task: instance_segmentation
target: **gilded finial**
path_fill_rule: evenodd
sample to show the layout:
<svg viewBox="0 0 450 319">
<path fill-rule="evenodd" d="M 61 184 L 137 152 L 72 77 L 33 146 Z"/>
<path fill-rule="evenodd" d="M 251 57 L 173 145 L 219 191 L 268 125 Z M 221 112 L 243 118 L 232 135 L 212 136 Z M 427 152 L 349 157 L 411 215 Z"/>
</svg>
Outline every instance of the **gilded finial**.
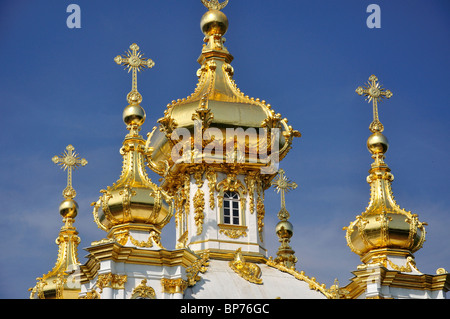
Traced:
<svg viewBox="0 0 450 319">
<path fill-rule="evenodd" d="M 369 104 L 371 101 L 373 105 L 373 120 L 369 127 L 369 128 L 372 133 L 379 133 L 383 132 L 384 128 L 382 124 L 379 120 L 378 109 L 378 101 L 385 99 L 383 98 L 389 99 L 393 95 L 391 91 L 383 88 L 378 81 L 378 79 L 375 75 L 371 75 L 365 87 L 361 87 L 361 86 L 356 89 L 356 93 L 360 95 L 364 95 Z"/>
<path fill-rule="evenodd" d="M 286 209 L 285 202 L 285 192 L 289 192 L 291 190 L 296 189 L 298 185 L 294 182 L 291 181 L 287 178 L 283 169 L 280 169 L 277 176 L 275 178 L 271 183 L 271 185 L 275 186 L 275 190 L 279 193 L 281 192 L 281 209 L 279 213 L 278 214 L 278 218 L 281 220 L 286 220 L 289 218 L 289 214 Z"/>
<path fill-rule="evenodd" d="M 65 199 L 71 199 L 75 198 L 76 194 L 75 190 L 72 186 L 72 170 L 77 169 L 80 165 L 84 166 L 88 163 L 86 159 L 78 157 L 80 156 L 74 152 L 75 148 L 71 145 L 66 146 L 66 151 L 60 156 L 55 155 L 52 159 L 54 163 L 59 165 L 65 170 L 67 170 L 67 187 L 63 191 L 63 195 Z"/>
<path fill-rule="evenodd" d="M 283 265 L 288 268 L 295 268 L 295 265 L 298 260 L 296 256 L 294 255 L 295 251 L 289 246 L 290 239 L 293 235 L 293 226 L 288 220 L 289 216 L 290 216 L 285 206 L 285 193 L 297 188 L 298 185 L 287 178 L 283 169 L 280 169 L 277 176 L 275 178 L 271 183 L 272 186 L 274 186 L 277 193 L 281 193 L 281 209 L 277 215 L 280 221 L 276 226 L 276 233 L 278 237 L 281 244 L 277 252 L 277 256 L 274 260 L 275 263 Z"/>
<path fill-rule="evenodd" d="M 227 6 L 229 0 L 225 0 L 225 1 L 221 3 L 217 0 L 201 0 L 204 5 L 210 10 L 221 10 Z"/>
<path fill-rule="evenodd" d="M 148 58 L 144 58 L 142 53 L 139 50 L 139 46 L 135 43 L 129 46 L 130 50 L 126 51 L 124 55 L 119 55 L 114 58 L 114 61 L 119 65 L 124 65 L 126 70 L 128 70 L 128 74 L 132 70 L 132 89 L 127 98 L 129 104 L 134 105 L 139 105 L 142 101 L 142 97 L 137 89 L 137 71 L 141 71 L 142 69 L 151 68 L 155 65 L 154 61 Z"/>
</svg>

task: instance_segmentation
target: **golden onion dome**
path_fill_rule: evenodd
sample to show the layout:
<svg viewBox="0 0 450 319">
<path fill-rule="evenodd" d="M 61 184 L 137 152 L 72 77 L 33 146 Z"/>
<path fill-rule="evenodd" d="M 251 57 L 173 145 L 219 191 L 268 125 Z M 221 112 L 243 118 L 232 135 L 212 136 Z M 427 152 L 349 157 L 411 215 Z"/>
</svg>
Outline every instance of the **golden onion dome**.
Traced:
<svg viewBox="0 0 450 319">
<path fill-rule="evenodd" d="M 246 164 L 258 150 L 268 147 L 268 155 L 277 153 L 280 160 L 288 153 L 293 137 L 299 137 L 300 133 L 287 124 L 287 120 L 273 110 L 270 104 L 258 98 L 252 98 L 244 94 L 237 86 L 233 78 L 234 69 L 231 65 L 233 58 L 224 45 L 225 40 L 223 36 L 226 32 L 228 27 L 228 20 L 225 14 L 218 10 L 225 6 L 226 2 L 220 4 L 216 1 L 205 2 L 203 3 L 210 9 L 202 17 L 200 27 L 205 36 L 203 49 L 198 61 L 201 66 L 197 71 L 198 81 L 197 86 L 193 93 L 186 98 L 175 100 L 168 104 L 164 116 L 158 120 L 159 127 L 154 129 L 148 136 L 146 148 L 149 153 L 148 161 L 151 168 L 160 175 L 167 176 L 169 171 L 176 171 L 177 160 L 173 158 L 174 145 L 179 142 L 180 135 L 188 131 L 195 140 L 194 133 L 200 132 L 201 146 L 204 150 L 206 145 L 211 142 L 225 150 L 227 142 L 235 136 L 227 137 L 227 129 L 233 129 L 250 134 L 256 134 L 256 139 L 236 142 L 235 149 L 245 149 L 243 156 Z M 210 163 L 212 162 L 229 163 L 226 159 L 225 151 L 219 155 L 202 153 L 202 161 Z M 267 137 L 275 131 L 279 131 L 279 137 L 273 145 Z M 257 164 L 264 165 L 268 163 L 258 158 Z"/>
<path fill-rule="evenodd" d="M 425 240 L 425 223 L 419 221 L 417 215 L 400 208 L 394 199 L 391 185 L 394 177 L 384 159 L 389 146 L 387 138 L 382 134 L 383 126 L 379 120 L 377 104 L 382 98 L 389 98 L 393 95 L 389 90 L 385 90 L 380 86 L 376 77 L 372 74 L 366 88 L 358 87 L 356 92 L 361 95 L 365 95 L 369 101 L 373 103 L 374 111 L 374 119 L 369 127 L 372 133 L 367 140 L 367 147 L 374 160 L 371 166 L 367 180 L 370 186 L 370 201 L 364 212 L 357 216 L 355 220 L 351 222 L 349 226 L 345 227 L 347 244 L 353 252 L 359 255 L 362 261 L 366 263 L 375 257 L 386 256 L 387 252 L 404 257 L 408 257 L 421 248 Z"/>
<path fill-rule="evenodd" d="M 146 171 L 145 160 L 145 141 L 139 133 L 146 117 L 144 109 L 141 107 L 142 97 L 137 88 L 137 70 L 153 67 L 154 63 L 151 59 L 143 58 L 137 44 L 132 44 L 125 56 L 117 56 L 114 60 L 117 64 L 121 65 L 133 72 L 132 91 L 126 96 L 129 105 L 125 107 L 122 116 L 129 132 L 124 139 L 120 153 L 123 157 L 122 172 L 117 182 L 101 191 L 101 195 L 96 203 L 92 203 L 94 219 L 99 228 L 109 232 L 109 237 L 114 237 L 115 231 L 121 230 L 121 226 L 128 225 L 128 228 L 144 229 L 157 232 L 159 237 L 161 229 L 169 222 L 172 215 L 172 199 L 150 179 Z"/>
<path fill-rule="evenodd" d="M 390 249 L 405 250 L 411 253 L 415 252 L 421 248 L 425 240 L 425 231 L 424 226 L 427 223 L 421 223 L 416 215 L 399 207 L 394 198 L 391 185 L 394 177 L 390 169 L 384 161 L 384 154 L 383 150 L 387 150 L 387 140 L 382 133 L 375 133 L 368 138 L 368 147 L 375 160 L 371 167 L 367 181 L 370 185 L 371 193 L 370 201 L 365 211 L 346 227 L 347 232 L 346 236 L 347 242 L 351 250 L 362 257 L 368 253 L 376 250 L 389 248 Z"/>
<path fill-rule="evenodd" d="M 115 226 L 131 223 L 135 223 L 154 226 L 156 229 L 160 230 L 169 222 L 172 215 L 172 209 L 171 198 L 155 184 L 151 181 L 147 174 L 144 162 L 144 156 L 143 152 L 145 141 L 139 136 L 126 138 L 120 152 L 123 157 L 122 173 L 118 181 L 106 189 L 100 191 L 102 194 L 97 202 L 93 204 L 94 208 L 94 217 L 99 227 L 104 230 L 108 231 Z"/>
</svg>

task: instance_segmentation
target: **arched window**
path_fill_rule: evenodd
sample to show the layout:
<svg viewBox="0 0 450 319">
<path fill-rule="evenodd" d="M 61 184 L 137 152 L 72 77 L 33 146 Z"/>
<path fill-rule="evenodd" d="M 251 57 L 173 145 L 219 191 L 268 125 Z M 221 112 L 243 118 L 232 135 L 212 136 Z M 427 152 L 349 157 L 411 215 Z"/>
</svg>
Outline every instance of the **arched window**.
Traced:
<svg viewBox="0 0 450 319">
<path fill-rule="evenodd" d="M 233 192 L 227 191 L 224 193 L 223 202 L 223 223 L 225 224 L 236 225 L 240 225 L 240 216 L 239 205 L 240 207 L 239 195 L 237 192 Z"/>
</svg>

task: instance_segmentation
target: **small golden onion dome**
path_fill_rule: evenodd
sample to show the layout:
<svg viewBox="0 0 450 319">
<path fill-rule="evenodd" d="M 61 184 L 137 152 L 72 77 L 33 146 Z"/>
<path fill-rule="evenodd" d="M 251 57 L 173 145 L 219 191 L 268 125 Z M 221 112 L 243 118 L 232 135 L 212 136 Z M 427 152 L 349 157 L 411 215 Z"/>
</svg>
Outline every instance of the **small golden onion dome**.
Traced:
<svg viewBox="0 0 450 319">
<path fill-rule="evenodd" d="M 226 32 L 228 28 L 228 20 L 225 14 L 218 10 L 209 10 L 202 16 L 200 24 L 201 29 L 205 36 L 216 35 L 223 36 Z"/>
<path fill-rule="evenodd" d="M 76 201 L 70 198 L 68 198 L 61 202 L 61 203 L 59 207 L 59 211 L 60 213 L 63 218 L 75 218 L 77 215 L 79 206 L 78 205 Z"/>
<path fill-rule="evenodd" d="M 123 157 L 123 162 L 122 173 L 118 181 L 105 190 L 101 190 L 102 194 L 97 202 L 92 204 L 94 207 L 94 218 L 98 226 L 105 231 L 109 231 L 115 226 L 126 224 L 142 224 L 159 231 L 169 222 L 173 213 L 172 201 L 170 197 L 155 184 L 148 177 L 144 163 L 144 156 L 143 152 L 145 141 L 139 136 L 128 136 L 125 140 L 121 149 L 121 153 Z"/>
<path fill-rule="evenodd" d="M 377 253 L 377 251 L 391 249 L 399 251 L 403 251 L 405 255 L 414 253 L 421 248 L 425 240 L 425 236 L 426 232 L 424 227 L 425 223 L 419 221 L 417 215 L 400 208 L 394 199 L 391 184 L 394 178 L 389 167 L 384 161 L 384 154 L 388 148 L 388 143 L 387 139 L 383 134 L 376 132 L 370 136 L 367 142 L 368 149 L 373 155 L 374 161 L 371 166 L 367 180 L 370 185 L 371 195 L 369 204 L 365 211 L 361 215 L 357 216 L 355 221 L 351 222 L 349 226 L 345 227 L 347 243 L 353 252 L 359 255 L 363 261 L 368 259 L 366 257 Z"/>
</svg>

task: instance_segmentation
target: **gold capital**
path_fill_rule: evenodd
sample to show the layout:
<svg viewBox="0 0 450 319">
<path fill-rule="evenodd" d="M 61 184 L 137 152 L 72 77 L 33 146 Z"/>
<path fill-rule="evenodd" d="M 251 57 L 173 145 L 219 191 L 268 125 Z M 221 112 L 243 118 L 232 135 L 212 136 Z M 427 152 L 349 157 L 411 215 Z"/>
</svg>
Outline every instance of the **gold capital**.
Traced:
<svg viewBox="0 0 450 319">
<path fill-rule="evenodd" d="M 67 177 L 67 187 L 63 190 L 63 194 L 64 198 L 68 199 L 72 199 L 76 197 L 76 192 L 72 186 L 72 170 L 77 169 L 80 165 L 84 166 L 88 163 L 86 159 L 78 157 L 80 156 L 74 152 L 75 148 L 71 145 L 66 146 L 66 151 L 60 156 L 55 155 L 52 159 L 54 163 L 59 165 L 65 170 L 67 169 L 68 174 Z"/>
<path fill-rule="evenodd" d="M 369 127 L 370 131 L 373 133 L 379 132 L 380 134 L 384 129 L 383 124 L 379 121 L 378 110 L 378 101 L 385 99 L 383 98 L 389 99 L 394 94 L 389 90 L 383 89 L 378 80 L 378 79 L 375 75 L 371 75 L 365 87 L 361 87 L 361 86 L 356 89 L 356 93 L 360 95 L 364 95 L 369 104 L 371 101 L 373 105 L 373 120 Z"/>
</svg>

